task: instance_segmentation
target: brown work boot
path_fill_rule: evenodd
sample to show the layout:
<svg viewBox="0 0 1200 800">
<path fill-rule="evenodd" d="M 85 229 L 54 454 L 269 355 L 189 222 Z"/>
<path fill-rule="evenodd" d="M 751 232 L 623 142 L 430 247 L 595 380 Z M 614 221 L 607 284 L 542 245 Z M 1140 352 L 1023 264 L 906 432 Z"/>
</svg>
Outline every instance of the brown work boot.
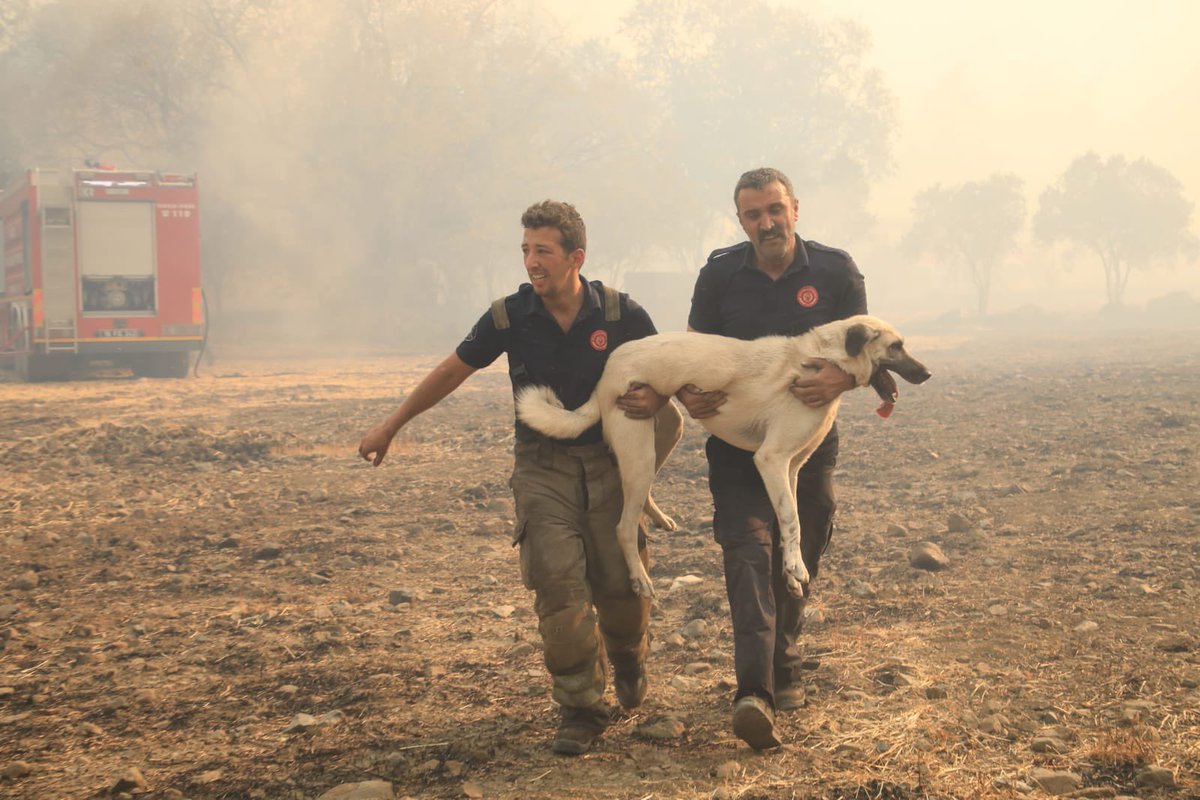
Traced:
<svg viewBox="0 0 1200 800">
<path fill-rule="evenodd" d="M 643 663 L 636 663 L 631 666 L 619 667 L 614 663 L 614 689 L 618 700 L 621 706 L 626 709 L 632 709 L 641 705 L 647 693 L 648 685 L 647 677 Z"/>
<path fill-rule="evenodd" d="M 806 691 L 803 686 L 797 685 L 790 685 L 780 689 L 777 689 L 774 696 L 776 709 L 780 711 L 790 711 L 799 709 L 804 706 L 806 698 Z"/>
<path fill-rule="evenodd" d="M 774 712 L 764 699 L 749 695 L 736 700 L 733 715 L 733 732 L 755 750 L 764 750 L 779 747 L 782 743 L 776 731 L 774 721 Z"/>
<path fill-rule="evenodd" d="M 579 755 L 587 752 L 598 737 L 603 733 L 609 722 L 609 714 L 607 706 L 599 704 L 587 708 L 561 707 L 561 720 L 551 747 L 554 753 L 566 755 Z"/>
</svg>

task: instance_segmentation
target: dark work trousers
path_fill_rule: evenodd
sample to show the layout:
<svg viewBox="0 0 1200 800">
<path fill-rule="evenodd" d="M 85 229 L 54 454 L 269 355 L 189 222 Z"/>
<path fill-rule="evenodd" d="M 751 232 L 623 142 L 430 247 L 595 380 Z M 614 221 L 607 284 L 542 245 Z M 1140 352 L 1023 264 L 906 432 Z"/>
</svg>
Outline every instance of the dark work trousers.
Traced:
<svg viewBox="0 0 1200 800">
<path fill-rule="evenodd" d="M 737 686 L 735 699 L 754 694 L 773 704 L 776 685 L 782 688 L 798 682 L 802 655 L 798 642 L 803 622 L 805 598 L 794 598 L 787 589 L 783 576 L 779 525 L 752 454 L 711 435 L 706 446 L 709 468 L 709 481 L 714 503 L 714 534 L 723 551 L 724 571 L 734 636 L 734 655 Z M 817 576 L 819 560 L 830 540 L 835 503 L 832 480 L 838 449 L 836 424 L 798 473 L 797 497 L 803 559 L 812 580 Z"/>
<path fill-rule="evenodd" d="M 526 587 L 535 591 L 535 608 L 544 645 L 544 661 L 551 676 L 553 698 L 562 706 L 588 708 L 601 700 L 607 686 L 607 659 L 623 672 L 642 664 L 646 654 L 650 601 L 633 593 L 629 572 L 614 532 L 622 509 L 622 490 L 615 460 L 605 444 L 566 446 L 549 441 L 516 443 L 512 485 L 518 517 L 513 544 L 519 544 L 522 577 Z M 639 528 L 639 550 L 643 564 L 648 564 L 644 529 Z"/>
</svg>

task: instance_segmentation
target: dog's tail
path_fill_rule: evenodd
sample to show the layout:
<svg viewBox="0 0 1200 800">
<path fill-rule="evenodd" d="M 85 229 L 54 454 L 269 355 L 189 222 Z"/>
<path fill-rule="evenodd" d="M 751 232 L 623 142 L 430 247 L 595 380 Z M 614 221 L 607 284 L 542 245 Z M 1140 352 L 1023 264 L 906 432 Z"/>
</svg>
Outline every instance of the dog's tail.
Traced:
<svg viewBox="0 0 1200 800">
<path fill-rule="evenodd" d="M 600 409 L 595 394 L 582 406 L 574 410 L 567 410 L 551 388 L 547 386 L 530 385 L 523 388 L 516 395 L 515 403 L 517 415 L 523 422 L 539 432 L 556 439 L 574 439 L 600 420 Z"/>
</svg>

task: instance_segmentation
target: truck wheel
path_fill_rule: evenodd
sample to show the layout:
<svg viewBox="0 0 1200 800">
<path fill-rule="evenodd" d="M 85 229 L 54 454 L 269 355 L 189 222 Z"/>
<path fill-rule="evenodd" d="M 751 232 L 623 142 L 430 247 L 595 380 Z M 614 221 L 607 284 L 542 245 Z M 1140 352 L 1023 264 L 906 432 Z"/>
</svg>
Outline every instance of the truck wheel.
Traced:
<svg viewBox="0 0 1200 800">
<path fill-rule="evenodd" d="M 171 378 L 186 378 L 188 374 L 190 364 L 189 353 L 186 352 L 163 353 L 163 372 L 162 377 Z"/>
<path fill-rule="evenodd" d="M 189 366 L 189 354 L 185 352 L 149 353 L 135 358 L 131 362 L 131 366 L 134 376 L 156 378 L 186 378 Z"/>
<path fill-rule="evenodd" d="M 22 380 L 29 382 L 64 381 L 69 379 L 72 365 L 71 360 L 64 358 L 55 358 L 40 354 L 30 354 L 17 357 L 17 371 Z"/>
</svg>

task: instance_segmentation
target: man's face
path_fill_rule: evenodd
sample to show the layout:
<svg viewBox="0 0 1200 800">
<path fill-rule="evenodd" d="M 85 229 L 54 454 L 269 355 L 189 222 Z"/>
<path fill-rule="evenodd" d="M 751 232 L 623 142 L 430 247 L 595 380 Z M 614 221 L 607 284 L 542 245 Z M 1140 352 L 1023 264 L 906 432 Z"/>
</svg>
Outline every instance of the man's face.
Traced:
<svg viewBox="0 0 1200 800">
<path fill-rule="evenodd" d="M 580 248 L 569 254 L 563 249 L 561 232 L 554 227 L 525 229 L 522 244 L 525 268 L 535 293 L 544 299 L 553 299 L 573 295 L 579 279 L 578 275 L 584 259 L 584 251 Z"/>
<path fill-rule="evenodd" d="M 798 200 L 790 196 L 781 182 L 773 181 L 761 189 L 745 188 L 737 192 L 736 203 L 739 222 L 749 239 L 760 262 L 771 263 L 786 259 L 789 263 L 794 252 L 794 237 L 798 215 Z"/>
</svg>

